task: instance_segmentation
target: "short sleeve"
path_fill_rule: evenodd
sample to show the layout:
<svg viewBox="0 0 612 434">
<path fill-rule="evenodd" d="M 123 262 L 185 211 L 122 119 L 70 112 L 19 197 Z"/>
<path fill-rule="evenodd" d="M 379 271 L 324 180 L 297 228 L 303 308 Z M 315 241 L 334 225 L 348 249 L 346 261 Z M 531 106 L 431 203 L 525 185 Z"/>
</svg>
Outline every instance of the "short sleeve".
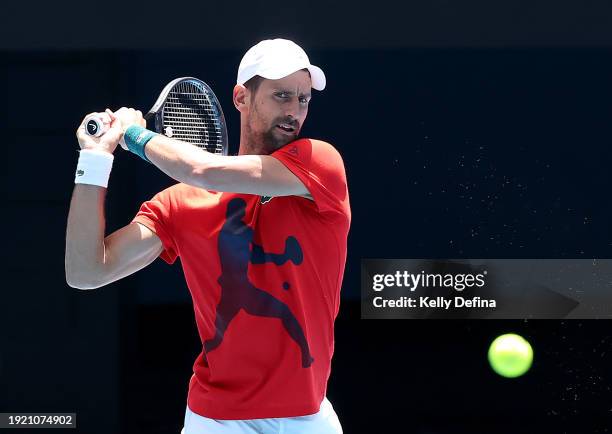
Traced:
<svg viewBox="0 0 612 434">
<path fill-rule="evenodd" d="M 350 210 L 346 177 L 344 164 L 338 151 L 330 144 L 323 141 L 308 139 L 300 139 L 281 148 L 271 154 L 280 161 L 294 174 L 299 178 L 309 191 L 320 213 L 330 213 L 343 215 L 350 219 Z"/>
<path fill-rule="evenodd" d="M 143 203 L 138 212 L 132 221 L 142 224 L 154 232 L 160 239 L 164 249 L 159 257 L 169 264 L 173 264 L 178 256 L 173 234 L 170 215 L 171 205 L 167 189 L 157 194 L 150 200 Z"/>
</svg>

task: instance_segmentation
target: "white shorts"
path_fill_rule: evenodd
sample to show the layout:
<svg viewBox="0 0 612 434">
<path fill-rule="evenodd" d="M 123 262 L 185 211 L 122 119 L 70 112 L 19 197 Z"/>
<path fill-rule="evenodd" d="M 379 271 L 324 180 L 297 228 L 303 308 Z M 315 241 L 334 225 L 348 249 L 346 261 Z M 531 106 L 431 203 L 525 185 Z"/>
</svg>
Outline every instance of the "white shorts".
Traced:
<svg viewBox="0 0 612 434">
<path fill-rule="evenodd" d="M 192 412 L 187 406 L 184 424 L 181 434 L 307 434 L 342 434 L 342 429 L 338 418 L 330 402 L 325 397 L 318 412 L 312 415 L 294 417 L 239 420 L 220 420 L 207 418 Z"/>
</svg>

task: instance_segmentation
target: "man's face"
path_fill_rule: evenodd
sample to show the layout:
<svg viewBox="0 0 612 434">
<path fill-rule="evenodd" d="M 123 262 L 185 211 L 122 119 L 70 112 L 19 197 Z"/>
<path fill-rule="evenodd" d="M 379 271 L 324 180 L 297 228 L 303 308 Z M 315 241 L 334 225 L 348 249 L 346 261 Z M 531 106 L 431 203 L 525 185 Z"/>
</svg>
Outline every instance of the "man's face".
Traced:
<svg viewBox="0 0 612 434">
<path fill-rule="evenodd" d="M 249 142 L 265 151 L 270 153 L 292 141 L 296 140 L 307 115 L 309 102 L 311 98 L 311 81 L 310 74 L 306 71 L 300 70 L 286 77 L 276 80 L 264 79 L 254 94 L 249 95 L 250 100 L 246 123 Z"/>
</svg>

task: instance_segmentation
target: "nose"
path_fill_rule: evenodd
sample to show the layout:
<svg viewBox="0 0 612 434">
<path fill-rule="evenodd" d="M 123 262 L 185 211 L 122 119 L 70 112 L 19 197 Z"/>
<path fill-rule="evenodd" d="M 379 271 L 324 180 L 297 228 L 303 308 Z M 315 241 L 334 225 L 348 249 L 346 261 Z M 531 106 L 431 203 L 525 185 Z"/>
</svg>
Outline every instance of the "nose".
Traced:
<svg viewBox="0 0 612 434">
<path fill-rule="evenodd" d="M 304 108 L 300 103 L 298 98 L 291 98 L 291 101 L 285 105 L 285 116 L 289 118 L 290 117 L 294 119 L 295 120 L 299 119 Z"/>
<path fill-rule="evenodd" d="M 296 115 L 292 114 L 294 112 L 287 111 L 285 114 L 285 119 L 292 123 L 297 121 Z"/>
<path fill-rule="evenodd" d="M 292 120 L 296 118 L 299 108 L 297 104 L 291 103 L 292 104 L 288 104 L 285 108 L 285 113 L 284 113 L 286 118 L 291 118 Z"/>
</svg>

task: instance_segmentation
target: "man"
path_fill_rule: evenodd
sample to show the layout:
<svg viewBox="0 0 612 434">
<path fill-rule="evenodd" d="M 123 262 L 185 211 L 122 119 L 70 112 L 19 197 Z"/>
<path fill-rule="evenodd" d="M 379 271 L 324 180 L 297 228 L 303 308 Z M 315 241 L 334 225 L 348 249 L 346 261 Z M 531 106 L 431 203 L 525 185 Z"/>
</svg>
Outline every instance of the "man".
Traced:
<svg viewBox="0 0 612 434">
<path fill-rule="evenodd" d="M 323 71 L 310 63 L 305 51 L 288 39 L 264 40 L 247 51 L 240 64 L 232 101 L 240 114 L 241 127 L 239 156 L 212 155 L 192 145 L 146 131 L 141 112 L 125 108 L 105 114 L 112 127 L 100 139 L 85 135 L 83 123 L 77 131 L 81 152 L 68 221 L 66 251 L 66 273 L 68 285 L 82 289 L 97 288 L 134 273 L 149 264 L 158 256 L 171 265 L 179 256 L 195 307 L 196 321 L 203 348 L 195 363 L 190 385 L 183 434 L 208 433 L 342 433 L 341 427 L 329 401 L 325 397 L 333 350 L 333 325 L 339 309 L 339 295 L 346 258 L 346 241 L 350 223 L 350 208 L 343 161 L 337 151 L 325 141 L 297 138 L 307 115 L 312 88 L 323 91 L 326 83 Z M 143 204 L 132 222 L 106 237 L 103 209 L 107 182 L 116 145 L 135 150 L 134 134 L 147 138 L 137 153 L 179 182 Z"/>
</svg>

